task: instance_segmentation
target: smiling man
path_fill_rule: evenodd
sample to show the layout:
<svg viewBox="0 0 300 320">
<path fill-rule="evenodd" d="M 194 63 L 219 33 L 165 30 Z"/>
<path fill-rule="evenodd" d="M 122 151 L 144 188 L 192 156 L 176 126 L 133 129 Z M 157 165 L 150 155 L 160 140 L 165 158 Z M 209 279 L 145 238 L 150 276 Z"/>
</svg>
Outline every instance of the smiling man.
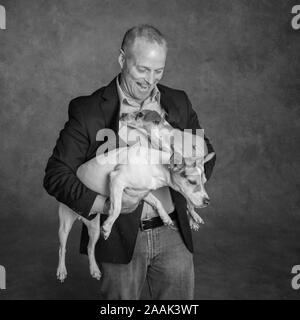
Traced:
<svg viewBox="0 0 300 320">
<path fill-rule="evenodd" d="M 127 97 L 134 98 L 139 103 L 141 103 L 149 97 L 159 81 L 162 78 L 166 60 L 167 51 L 167 47 L 166 43 L 163 39 L 151 42 L 145 37 L 137 37 L 137 38 L 128 35 L 128 39 L 124 40 L 119 57 L 119 63 L 122 69 L 120 86 Z"/>
<path fill-rule="evenodd" d="M 77 98 L 71 101 L 69 108 L 69 119 L 61 133 L 47 165 L 44 186 L 50 195 L 85 217 L 92 218 L 94 213 L 101 212 L 101 223 L 105 220 L 109 203 L 107 198 L 89 189 L 80 182 L 76 175 L 77 167 L 95 156 L 101 141 L 97 141 L 97 131 L 108 127 L 118 133 L 120 129 L 119 119 L 121 114 L 146 109 L 154 110 L 163 115 L 172 126 L 182 130 L 200 128 L 197 116 L 185 92 L 158 84 L 163 75 L 167 53 L 167 40 L 154 26 L 142 25 L 129 29 L 124 36 L 118 59 L 122 72 L 106 86 L 99 89 L 91 95 Z M 122 213 L 115 223 L 110 236 L 107 240 L 100 238 L 96 246 L 95 254 L 102 273 L 100 284 L 101 299 L 139 299 L 146 280 L 152 299 L 194 299 L 194 273 L 192 236 L 186 211 L 186 200 L 177 192 L 165 187 L 152 192 L 160 200 L 174 222 L 175 228 L 164 226 L 155 209 L 143 202 L 137 204 L 124 192 L 122 206 Z M 83 225 L 81 241 L 81 253 L 87 253 L 88 233 Z M 215 157 L 205 164 L 205 178 L 209 179 L 215 163 Z M 208 152 L 213 152 L 213 148 L 205 136 Z"/>
</svg>

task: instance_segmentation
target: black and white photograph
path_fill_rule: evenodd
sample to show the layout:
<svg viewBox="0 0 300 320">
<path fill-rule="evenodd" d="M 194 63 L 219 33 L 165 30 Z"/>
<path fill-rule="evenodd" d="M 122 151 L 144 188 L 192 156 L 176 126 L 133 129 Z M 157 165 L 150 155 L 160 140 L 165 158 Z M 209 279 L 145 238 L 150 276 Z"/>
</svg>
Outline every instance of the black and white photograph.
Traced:
<svg viewBox="0 0 300 320">
<path fill-rule="evenodd" d="M 172 305 L 150 313 L 169 314 L 200 313 L 199 305 L 194 303 L 188 312 L 189 301 L 218 300 L 300 300 L 300 1 L 282 0 L 0 0 L 0 300 L 94 300 L 100 303 L 124 300 L 174 301 Z M 97 312 L 112 318 L 122 312 L 110 303 Z M 122 309 L 123 316 L 132 317 L 139 309 Z"/>
</svg>

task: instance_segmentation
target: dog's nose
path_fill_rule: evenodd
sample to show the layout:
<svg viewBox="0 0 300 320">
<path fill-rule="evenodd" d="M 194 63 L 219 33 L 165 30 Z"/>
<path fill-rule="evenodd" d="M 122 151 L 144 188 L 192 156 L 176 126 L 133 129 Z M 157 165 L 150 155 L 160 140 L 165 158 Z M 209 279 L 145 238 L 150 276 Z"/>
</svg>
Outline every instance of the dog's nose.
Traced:
<svg viewBox="0 0 300 320">
<path fill-rule="evenodd" d="M 203 199 L 204 206 L 205 204 L 206 206 L 209 205 L 210 199 L 206 197 Z"/>
</svg>

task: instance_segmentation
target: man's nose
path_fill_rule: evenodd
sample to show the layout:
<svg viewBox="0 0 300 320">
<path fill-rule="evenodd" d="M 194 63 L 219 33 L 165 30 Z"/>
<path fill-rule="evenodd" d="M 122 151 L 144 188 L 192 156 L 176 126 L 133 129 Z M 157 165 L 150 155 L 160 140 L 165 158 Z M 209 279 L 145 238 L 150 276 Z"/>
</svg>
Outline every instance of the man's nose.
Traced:
<svg viewBox="0 0 300 320">
<path fill-rule="evenodd" d="M 149 85 L 153 85 L 154 83 L 154 74 L 151 72 L 149 72 L 146 77 L 146 80 Z"/>
<path fill-rule="evenodd" d="M 209 206 L 210 199 L 207 197 L 206 196 L 203 200 L 203 204 L 207 206 L 208 204 Z"/>
</svg>

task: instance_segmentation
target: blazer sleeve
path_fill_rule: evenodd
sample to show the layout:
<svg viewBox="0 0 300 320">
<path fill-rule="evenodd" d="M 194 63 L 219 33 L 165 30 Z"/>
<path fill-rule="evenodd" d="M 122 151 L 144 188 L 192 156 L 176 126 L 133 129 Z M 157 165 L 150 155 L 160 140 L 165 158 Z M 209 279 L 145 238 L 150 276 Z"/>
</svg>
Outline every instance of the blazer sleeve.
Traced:
<svg viewBox="0 0 300 320">
<path fill-rule="evenodd" d="M 195 111 L 193 110 L 192 105 L 186 93 L 184 92 L 188 109 L 188 116 L 187 120 L 188 126 L 187 128 L 195 130 L 196 129 L 201 129 L 197 115 Z M 213 158 L 207 162 L 205 163 L 204 167 L 206 179 L 209 180 L 216 162 L 216 153 Z M 206 135 L 204 135 L 204 138 L 207 146 L 208 152 L 208 153 L 215 152 L 213 147 Z"/>
<path fill-rule="evenodd" d="M 77 213 L 85 217 L 87 217 L 97 195 L 98 194 L 88 188 L 77 178 L 76 173 L 78 167 L 86 161 L 86 155 L 90 143 L 87 132 L 78 101 L 75 99 L 70 102 L 68 113 L 69 118 L 64 127 L 61 131 L 52 154 L 48 161 L 46 166 L 44 179 L 43 183 L 44 187 L 49 194 L 55 197 L 58 201 L 63 203 Z"/>
</svg>

